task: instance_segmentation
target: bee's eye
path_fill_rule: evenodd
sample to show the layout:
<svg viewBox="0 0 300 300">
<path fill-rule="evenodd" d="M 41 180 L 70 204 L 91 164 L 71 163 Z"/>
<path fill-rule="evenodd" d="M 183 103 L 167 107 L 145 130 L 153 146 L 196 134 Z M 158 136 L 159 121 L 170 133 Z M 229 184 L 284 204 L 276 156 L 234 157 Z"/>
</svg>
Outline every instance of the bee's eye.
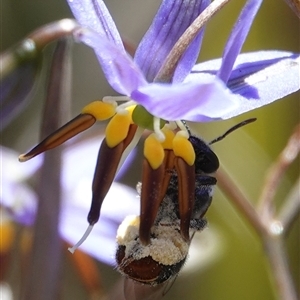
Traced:
<svg viewBox="0 0 300 300">
<path fill-rule="evenodd" d="M 190 136 L 189 139 L 192 144 L 193 145 L 196 156 L 195 166 L 196 168 L 196 173 L 212 173 L 216 171 L 219 167 L 219 161 L 217 156 L 216 155 L 205 142 L 198 138 L 194 136 Z"/>
<path fill-rule="evenodd" d="M 196 162 L 196 170 L 199 169 L 203 172 L 206 173 L 212 173 L 216 171 L 219 167 L 219 160 L 215 153 L 211 150 L 210 149 L 206 149 L 206 150 L 203 154 Z"/>
</svg>

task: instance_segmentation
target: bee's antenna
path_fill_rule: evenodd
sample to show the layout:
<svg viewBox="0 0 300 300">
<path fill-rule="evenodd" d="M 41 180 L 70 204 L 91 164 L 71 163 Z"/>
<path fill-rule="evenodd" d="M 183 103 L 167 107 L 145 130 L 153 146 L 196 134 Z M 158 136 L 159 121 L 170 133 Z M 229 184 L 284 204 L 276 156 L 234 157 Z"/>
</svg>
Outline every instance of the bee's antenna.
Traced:
<svg viewBox="0 0 300 300">
<path fill-rule="evenodd" d="M 253 122 L 257 120 L 256 118 L 252 118 L 245 120 L 235 125 L 228 130 L 222 135 L 216 138 L 210 142 L 209 141 L 209 145 L 213 144 L 223 139 L 229 134 L 239 128 Z"/>
</svg>

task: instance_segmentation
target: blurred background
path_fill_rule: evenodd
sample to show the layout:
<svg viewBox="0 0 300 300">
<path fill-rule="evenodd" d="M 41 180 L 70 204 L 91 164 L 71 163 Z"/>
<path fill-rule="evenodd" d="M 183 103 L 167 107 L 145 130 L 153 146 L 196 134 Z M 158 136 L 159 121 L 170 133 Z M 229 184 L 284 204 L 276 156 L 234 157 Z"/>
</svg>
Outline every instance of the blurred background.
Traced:
<svg viewBox="0 0 300 300">
<path fill-rule="evenodd" d="M 194 267 L 185 269 L 164 299 L 214 300 L 251 299 L 274 299 L 268 267 L 261 244 L 255 232 L 217 187 L 212 205 L 207 214 L 211 234 L 207 236 L 207 253 L 201 257 L 191 255 Z M 234 133 L 213 147 L 223 166 L 241 188 L 255 202 L 261 191 L 266 172 L 285 145 L 291 132 L 300 119 L 299 92 L 268 106 L 227 121 L 202 124 L 191 124 L 191 128 L 198 135 L 209 141 L 220 135 L 233 125 L 247 118 L 256 117 L 257 121 Z M 252 51 L 274 49 L 300 52 L 300 32 L 299 21 L 283 0 L 265 0 L 259 12 L 242 51 Z M 2 0 L 1 5 L 1 51 L 8 48 L 38 27 L 55 20 L 72 17 L 66 2 L 62 0 L 43 1 L 31 0 L 24 1 L 10 0 Z M 76 44 L 73 48 L 73 60 L 72 117 L 76 116 L 85 104 L 96 99 L 115 94 L 107 84 L 92 51 L 83 45 Z M 38 142 L 45 88 L 45 82 L 48 60 L 53 50 L 50 45 L 45 51 L 43 67 L 43 71 L 33 98 L 28 103 L 21 114 L 1 132 L 1 144 L 23 153 Z M 139 42 L 149 25 L 160 3 L 160 0 L 105 0 L 122 36 L 135 45 Z M 231 29 L 245 1 L 232 1 L 210 21 L 205 34 L 199 62 L 220 57 Z M 68 258 L 69 253 L 64 253 L 64 282 L 62 299 L 89 299 Z M 286 240 L 287 250 L 293 277 L 298 288 L 300 283 L 299 267 L 300 263 L 300 247 L 299 243 L 300 229 L 299 216 Z M 299 175 L 299 157 L 288 171 L 275 198 L 278 203 L 283 200 Z M 103 281 L 104 288 L 108 291 L 120 277 L 116 270 L 110 266 L 97 262 Z M 140 159 L 137 158 L 121 181 L 133 187 L 140 178 Z M 13 269 L 8 275 L 7 281 L 13 286 L 16 284 Z M 197 252 L 197 245 L 192 249 Z M 100 132 L 103 127 L 99 125 Z M 140 155 L 141 149 L 136 154 Z"/>
</svg>

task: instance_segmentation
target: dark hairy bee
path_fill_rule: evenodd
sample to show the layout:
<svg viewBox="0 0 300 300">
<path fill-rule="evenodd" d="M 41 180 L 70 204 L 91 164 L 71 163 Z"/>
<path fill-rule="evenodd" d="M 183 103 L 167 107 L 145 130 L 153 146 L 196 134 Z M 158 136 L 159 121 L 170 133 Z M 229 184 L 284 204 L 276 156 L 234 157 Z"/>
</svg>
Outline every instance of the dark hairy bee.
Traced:
<svg viewBox="0 0 300 300">
<path fill-rule="evenodd" d="M 167 192 L 163 200 L 156 218 L 152 231 L 152 236 L 150 245 L 146 246 L 141 245 L 138 238 L 139 217 L 134 216 L 126 218 L 119 228 L 117 239 L 119 245 L 116 256 L 119 270 L 134 280 L 144 283 L 153 285 L 162 283 L 179 272 L 185 261 L 188 253 L 189 243 L 183 239 L 180 233 L 180 222 L 178 202 L 178 182 L 175 168 L 172 172 L 171 178 Z M 206 143 L 200 139 L 191 135 L 189 139 L 193 146 L 196 154 L 195 169 L 196 174 L 195 201 L 190 228 L 191 237 L 197 231 L 202 230 L 206 225 L 206 221 L 203 217 L 211 203 L 214 185 L 217 183 L 216 178 L 207 174 L 215 172 L 218 168 L 219 164 L 218 158 Z"/>
<path fill-rule="evenodd" d="M 139 216 L 128 216 L 119 227 L 117 235 L 117 240 L 118 246 L 116 254 L 116 259 L 119 271 L 128 278 L 140 283 L 153 286 L 163 283 L 172 278 L 175 279 L 187 258 L 190 243 L 195 233 L 202 230 L 206 227 L 207 222 L 204 217 L 206 212 L 211 204 L 214 187 L 217 182 L 214 174 L 219 167 L 219 160 L 215 153 L 211 150 L 210 145 L 224 138 L 227 134 L 240 127 L 255 120 L 249 119 L 231 128 L 223 135 L 214 140 L 208 144 L 199 138 L 190 134 L 189 140 L 193 147 L 196 155 L 195 164 L 195 200 L 192 212 L 192 216 L 189 227 L 190 235 L 190 241 L 184 240 L 180 233 L 180 222 L 178 198 L 178 177 L 175 169 L 171 170 L 171 179 L 167 191 L 161 204 L 153 227 L 151 229 L 151 241 L 149 245 L 143 246 L 139 239 Z"/>
</svg>

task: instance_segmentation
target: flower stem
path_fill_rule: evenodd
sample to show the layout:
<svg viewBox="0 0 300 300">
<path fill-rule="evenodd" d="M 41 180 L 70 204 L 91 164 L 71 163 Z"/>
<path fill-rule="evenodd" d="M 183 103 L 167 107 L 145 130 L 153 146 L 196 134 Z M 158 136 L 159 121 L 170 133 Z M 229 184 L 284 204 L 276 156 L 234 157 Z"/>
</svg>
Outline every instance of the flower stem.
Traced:
<svg viewBox="0 0 300 300">
<path fill-rule="evenodd" d="M 277 160 L 271 167 L 267 174 L 264 186 L 260 197 L 259 204 L 259 208 L 258 208 L 261 213 L 264 220 L 271 220 L 275 209 L 273 205 L 274 196 L 282 177 L 287 169 L 290 165 L 296 158 L 300 151 L 300 125 L 298 125 L 289 139 L 286 146 L 279 156 Z"/>
<path fill-rule="evenodd" d="M 282 239 L 282 235 L 274 236 L 269 235 L 262 238 L 266 254 L 266 258 L 267 258 L 270 266 L 272 277 L 274 281 L 276 294 L 278 299 L 291 300 L 297 300 L 296 292 L 293 284 L 293 280 L 290 273 Z"/>
<path fill-rule="evenodd" d="M 61 163 L 61 147 L 45 154 L 43 165 L 40 172 L 40 179 L 38 189 L 39 201 L 37 214 L 34 231 L 34 238 L 30 264 L 28 268 L 27 280 L 23 299 L 40 300 L 40 299 L 47 300 L 59 299 L 61 278 L 60 274 L 61 262 L 61 240 L 58 230 L 60 206 L 60 197 L 61 189 L 60 185 Z M 62 119 L 66 116 L 65 107 L 66 99 L 71 98 L 66 96 L 68 85 L 68 77 L 71 73 L 69 69 L 69 48 L 66 40 L 58 43 L 52 62 L 47 93 L 47 96 L 41 133 L 44 137 L 61 125 Z"/>
<path fill-rule="evenodd" d="M 246 196 L 235 183 L 231 178 L 227 172 L 221 167 L 217 172 L 218 186 L 226 193 L 228 197 L 236 207 L 246 218 L 254 228 L 257 232 L 259 236 L 266 234 L 266 229 L 254 207 Z"/>
<path fill-rule="evenodd" d="M 297 182 L 291 190 L 290 194 L 289 194 L 284 203 L 285 203 L 283 207 L 281 209 L 278 215 L 278 219 L 281 223 L 283 227 L 285 233 L 289 232 L 291 226 L 299 214 L 300 210 L 300 178 L 298 178 Z"/>
<path fill-rule="evenodd" d="M 284 202 L 277 218 L 275 212 L 274 196 L 281 179 L 289 165 L 295 160 L 300 151 L 300 125 L 298 125 L 289 140 L 286 146 L 279 156 L 277 160 L 271 167 L 267 174 L 264 186 L 261 195 L 258 208 L 254 208 L 251 203 L 239 189 L 224 170 L 220 169 L 217 174 L 219 185 L 226 193 L 235 206 L 242 212 L 249 222 L 257 232 L 261 240 L 265 250 L 266 257 L 269 263 L 271 271 L 271 277 L 275 284 L 275 291 L 278 299 L 291 300 L 296 300 L 297 296 L 293 281 L 288 265 L 283 238 L 289 230 L 293 221 L 295 220 L 300 210 L 300 198 L 299 194 L 300 178 L 296 183 L 290 194 Z"/>
</svg>

